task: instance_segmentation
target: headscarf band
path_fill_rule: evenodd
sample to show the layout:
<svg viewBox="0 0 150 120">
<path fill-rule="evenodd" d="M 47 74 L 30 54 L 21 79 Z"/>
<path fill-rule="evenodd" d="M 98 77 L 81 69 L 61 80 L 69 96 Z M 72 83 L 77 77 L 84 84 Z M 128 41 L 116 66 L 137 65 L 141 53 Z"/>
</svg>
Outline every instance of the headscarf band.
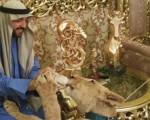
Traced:
<svg viewBox="0 0 150 120">
<path fill-rule="evenodd" d="M 18 9 L 8 8 L 1 6 L 0 7 L 0 11 L 5 13 L 12 14 L 26 14 L 30 13 L 31 10 L 29 8 L 25 9 Z"/>
</svg>

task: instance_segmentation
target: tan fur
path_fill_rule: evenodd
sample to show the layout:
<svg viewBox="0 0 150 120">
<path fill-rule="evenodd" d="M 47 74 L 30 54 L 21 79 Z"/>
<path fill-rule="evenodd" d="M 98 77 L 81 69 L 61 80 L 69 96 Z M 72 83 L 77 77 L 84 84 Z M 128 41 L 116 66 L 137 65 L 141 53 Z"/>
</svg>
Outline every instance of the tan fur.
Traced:
<svg viewBox="0 0 150 120">
<path fill-rule="evenodd" d="M 60 107 L 58 103 L 56 92 L 56 89 L 57 87 L 53 77 L 53 70 L 49 68 L 45 68 L 47 69 L 44 69 L 44 71 L 42 71 L 38 77 L 35 82 L 36 83 L 35 87 L 36 85 L 36 90 L 38 93 L 41 99 L 42 104 L 44 111 L 45 115 L 45 119 L 48 120 L 61 120 L 61 114 L 60 114 L 61 112 Z M 40 78 L 44 76 L 47 78 Z M 43 76 L 40 76 L 41 75 Z"/>
<path fill-rule="evenodd" d="M 70 87 L 69 87 L 66 89 L 67 93 L 68 94 L 77 102 L 79 106 L 78 106 L 80 111 L 84 113 L 84 112 L 88 112 L 91 111 L 100 115 L 102 115 L 110 117 L 115 116 L 116 114 L 115 106 L 122 102 L 123 102 L 124 98 L 119 95 L 113 92 L 112 92 L 105 87 L 100 84 L 99 82 L 95 81 L 88 81 L 84 78 L 80 77 L 75 77 L 69 84 Z"/>
<path fill-rule="evenodd" d="M 92 81 L 88 79 L 78 76 L 77 76 L 73 78 L 75 79 L 70 80 L 68 84 L 70 86 L 65 88 L 66 93 L 70 96 L 77 102 L 79 110 L 83 113 L 91 111 L 100 115 L 111 117 L 116 115 L 115 106 L 122 102 L 123 102 L 124 99 L 119 95 L 113 92 L 112 92 L 98 82 L 93 80 Z M 55 81 L 53 81 L 53 71 L 49 68 L 44 69 L 46 70 L 41 71 L 39 75 L 34 82 L 35 82 L 35 88 L 39 94 L 40 96 L 43 107 L 45 114 L 45 120 L 61 120 L 61 118 L 60 113 L 61 113 L 56 94 L 56 86 L 57 88 Z M 12 103 L 5 105 L 4 103 L 4 106 L 7 112 L 18 120 L 23 120 L 27 119 L 34 120 L 39 120 L 39 118 L 31 118 L 34 116 L 28 116 L 23 114 L 19 112 L 19 110 L 15 104 L 11 102 Z M 46 76 L 46 80 L 45 77 L 43 79 L 43 75 Z"/>
<path fill-rule="evenodd" d="M 41 119 L 33 115 L 27 115 L 23 114 L 20 112 L 18 106 L 14 103 L 15 102 L 9 101 L 8 100 L 4 102 L 4 107 L 7 112 L 17 120 L 41 120 Z"/>
</svg>

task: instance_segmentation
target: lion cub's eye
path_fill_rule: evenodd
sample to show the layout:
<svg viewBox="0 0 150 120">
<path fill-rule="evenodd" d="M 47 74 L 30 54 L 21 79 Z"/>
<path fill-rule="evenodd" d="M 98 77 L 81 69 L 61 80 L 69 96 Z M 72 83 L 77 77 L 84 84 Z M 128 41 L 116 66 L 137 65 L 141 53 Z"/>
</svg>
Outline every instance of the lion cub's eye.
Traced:
<svg viewBox="0 0 150 120">
<path fill-rule="evenodd" d="M 68 84 L 66 86 L 70 88 L 72 90 L 74 90 L 74 87 L 72 85 Z"/>
<path fill-rule="evenodd" d="M 95 80 L 91 80 L 90 82 L 94 84 L 95 84 Z"/>
<path fill-rule="evenodd" d="M 70 86 L 71 90 L 74 90 L 74 87 L 72 86 Z"/>
</svg>

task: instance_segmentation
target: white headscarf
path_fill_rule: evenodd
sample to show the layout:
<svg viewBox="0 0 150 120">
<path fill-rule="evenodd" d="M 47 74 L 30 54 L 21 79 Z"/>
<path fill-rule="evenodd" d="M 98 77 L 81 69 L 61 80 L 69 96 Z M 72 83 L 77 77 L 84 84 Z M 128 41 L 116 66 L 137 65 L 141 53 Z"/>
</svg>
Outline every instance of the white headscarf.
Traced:
<svg viewBox="0 0 150 120">
<path fill-rule="evenodd" d="M 32 15 L 28 14 L 27 13 L 28 9 L 25 6 L 25 5 L 18 0 L 8 0 L 0 9 L 0 43 L 1 47 L 0 49 L 2 54 L 0 56 L 0 70 L 2 70 L 6 76 L 11 76 L 12 72 L 12 68 L 11 53 L 11 43 L 12 33 L 13 31 L 10 25 L 10 21 L 16 19 L 24 17 L 28 17 Z M 24 77 L 28 75 L 32 68 L 34 60 L 33 42 L 33 35 L 32 31 L 28 28 L 27 28 L 22 35 L 21 38 L 18 38 L 18 54 L 19 62 L 21 66 L 23 69 L 23 73 Z M 14 12 L 9 13 L 11 9 L 17 12 L 14 13 Z M 7 8 L 9 10 L 5 12 L 4 12 Z"/>
</svg>

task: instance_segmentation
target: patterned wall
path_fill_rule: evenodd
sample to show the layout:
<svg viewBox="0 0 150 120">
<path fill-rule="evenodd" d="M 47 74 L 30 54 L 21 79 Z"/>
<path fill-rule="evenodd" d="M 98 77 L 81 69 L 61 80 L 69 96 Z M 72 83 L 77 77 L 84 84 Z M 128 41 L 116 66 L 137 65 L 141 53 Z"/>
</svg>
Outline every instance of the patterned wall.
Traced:
<svg viewBox="0 0 150 120">
<path fill-rule="evenodd" d="M 92 0 L 87 0 L 88 1 L 90 7 L 89 8 L 83 5 L 81 0 L 80 5 L 76 8 L 81 8 L 81 10 L 73 11 L 71 10 L 69 11 L 70 8 L 65 7 L 63 12 L 57 11 L 56 13 L 54 5 L 50 10 L 52 10 L 44 17 L 39 17 L 32 22 L 31 25 L 32 29 L 36 31 L 35 34 L 35 51 L 41 62 L 42 67 L 49 66 L 54 66 L 59 56 L 57 53 L 57 49 L 58 49 L 57 43 L 58 39 L 57 28 L 58 22 L 59 24 L 58 16 L 64 19 L 72 20 L 78 24 L 79 24 L 79 26 L 83 28 L 83 29 L 87 35 L 86 43 L 86 47 L 84 49 L 86 52 L 86 58 L 84 64 L 82 68 L 88 69 L 92 66 L 95 67 L 100 66 L 104 63 L 105 63 L 104 49 L 104 45 L 108 39 L 109 29 L 109 25 L 108 14 L 112 14 L 113 11 L 116 10 L 116 0 L 107 0 L 109 4 L 105 5 L 99 5 L 102 4 L 98 2 L 107 1 L 105 0 L 96 0 L 92 4 Z M 32 2 L 30 3 L 33 3 L 28 5 L 35 6 L 37 12 L 41 13 L 43 10 L 47 10 L 51 7 L 53 3 L 54 2 L 50 3 L 51 0 L 46 0 L 40 1 L 36 0 L 32 1 L 28 0 L 22 0 L 27 2 L 24 3 Z M 67 4 L 70 2 L 65 1 L 61 2 L 61 0 L 57 0 L 61 3 L 58 4 L 57 2 L 57 4 L 61 9 L 64 2 L 66 6 L 71 7 L 73 6 Z M 46 4 L 41 7 L 35 4 L 39 4 L 41 5 L 45 2 Z M 5 3 L 3 2 L 7 0 L 0 0 L 0 4 Z M 50 4 L 49 8 L 45 8 Z M 68 10 L 67 13 L 65 10 Z M 93 6 L 92 10 L 91 6 Z M 86 0 L 83 0 L 85 2 Z M 74 3 L 77 4 L 79 3 Z"/>
<path fill-rule="evenodd" d="M 94 64 L 90 62 L 97 61 L 98 64 L 103 61 L 103 47 L 106 40 L 107 42 L 108 38 L 108 18 L 107 20 L 108 11 L 107 9 L 97 8 L 98 9 L 79 11 L 81 12 L 72 12 L 65 14 L 61 15 L 61 17 L 67 19 L 75 21 L 79 26 L 83 28 L 83 29 L 87 35 L 86 47 L 84 48 L 86 52 L 86 56 L 85 65 L 82 67 L 89 67 L 90 64 Z M 35 49 L 36 53 L 39 57 L 41 60 L 42 66 L 44 67 L 48 65 L 52 66 L 55 64 L 56 60 L 59 56 L 57 54 L 57 38 L 58 40 L 57 27 L 58 21 L 57 19 L 58 15 L 54 14 L 51 15 L 43 18 L 38 18 L 36 22 L 36 26 L 37 24 L 39 29 L 40 28 L 36 34 L 36 40 Z M 96 53 L 97 54 L 94 59 L 93 55 Z"/>
<path fill-rule="evenodd" d="M 109 5 L 105 4 L 105 0 L 97 0 L 92 2 L 91 0 L 87 0 L 88 4 L 89 5 L 84 7 L 87 3 L 83 5 L 83 1 L 78 0 L 75 4 L 78 6 L 74 6 L 75 9 L 79 9 L 73 11 L 66 7 L 70 3 L 66 1 L 57 0 L 57 5 L 59 8 L 59 10 L 62 9 L 64 3 L 65 4 L 64 13 L 63 11 L 59 12 L 59 17 L 74 21 L 76 23 L 81 27 L 87 35 L 86 43 L 86 47 L 84 49 L 86 52 L 86 58 L 83 66 L 81 67 L 84 68 L 88 69 L 91 65 L 96 67 L 100 65 L 100 64 L 104 62 L 104 57 L 103 52 L 104 48 L 104 44 L 108 39 L 108 10 L 114 9 L 115 7 L 115 0 L 109 2 Z M 34 19 L 34 22 L 30 23 L 30 27 L 35 31 L 35 52 L 37 56 L 38 56 L 41 62 L 42 67 L 49 66 L 55 67 L 54 66 L 59 56 L 57 53 L 58 46 L 57 45 L 58 36 L 57 32 L 58 18 L 58 13 L 55 11 L 55 7 L 52 7 L 50 12 L 49 13 L 49 14 L 44 17 L 39 17 L 36 19 Z M 27 6 L 28 6 L 33 10 L 37 9 L 37 10 L 34 14 L 44 12 L 48 10 L 47 6 L 50 8 L 54 2 L 50 3 L 51 0 L 46 0 L 40 1 L 36 0 L 32 1 L 28 0 L 23 0 Z M 5 0 L 0 0 L 0 4 L 3 4 Z M 72 5 L 68 6 L 72 8 Z M 42 3 L 46 3 L 45 5 Z M 38 6 L 43 5 L 40 7 Z M 27 3 L 29 2 L 30 4 Z M 103 3 L 102 5 L 100 4 Z M 68 10 L 67 12 L 65 11 Z"/>
</svg>

